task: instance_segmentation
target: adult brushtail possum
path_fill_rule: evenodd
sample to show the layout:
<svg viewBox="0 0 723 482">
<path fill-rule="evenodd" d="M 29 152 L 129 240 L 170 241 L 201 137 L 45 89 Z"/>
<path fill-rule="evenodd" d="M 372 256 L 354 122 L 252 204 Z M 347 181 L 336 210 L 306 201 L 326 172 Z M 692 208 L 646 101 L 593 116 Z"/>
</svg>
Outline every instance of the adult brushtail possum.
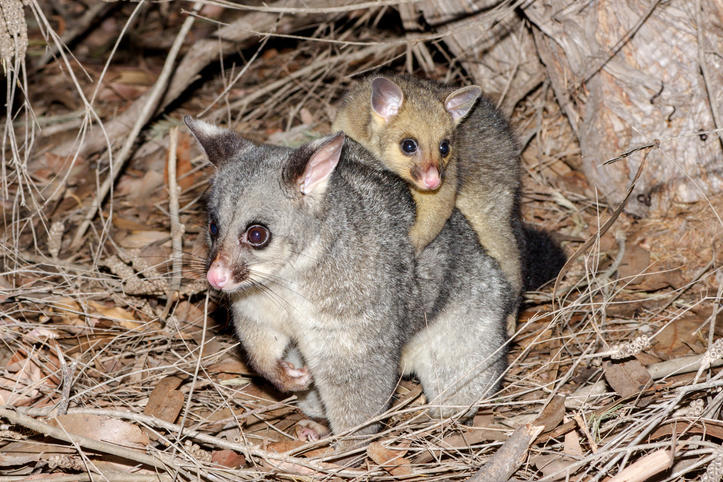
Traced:
<svg viewBox="0 0 723 482">
<path fill-rule="evenodd" d="M 380 424 L 369 421 L 387 408 L 401 372 L 417 374 L 435 414 L 444 416 L 467 410 L 496 389 L 506 365 L 503 321 L 514 305 L 509 286 L 496 262 L 482 250 L 467 220 L 455 209 L 438 236 L 417 257 L 408 234 L 415 220 L 415 206 L 405 182 L 385 168 L 372 154 L 341 133 L 312 142 L 297 149 L 251 143 L 232 131 L 186 117 L 187 124 L 217 169 L 207 196 L 209 254 L 207 276 L 211 286 L 229 296 L 235 328 L 252 366 L 281 390 L 298 392 L 303 399 L 317 406 L 301 405 L 309 414 L 326 416 L 335 434 L 356 428 L 355 434 L 376 433 Z"/>
</svg>

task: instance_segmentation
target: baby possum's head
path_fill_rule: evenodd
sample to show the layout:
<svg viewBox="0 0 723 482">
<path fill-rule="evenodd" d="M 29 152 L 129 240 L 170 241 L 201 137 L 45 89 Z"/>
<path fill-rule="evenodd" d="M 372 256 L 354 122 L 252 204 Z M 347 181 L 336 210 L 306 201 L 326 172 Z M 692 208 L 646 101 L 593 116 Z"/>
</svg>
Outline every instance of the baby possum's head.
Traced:
<svg viewBox="0 0 723 482">
<path fill-rule="evenodd" d="M 263 289 L 285 277 L 285 269 L 299 268 L 296 258 L 314 231 L 314 212 L 323 196 L 329 178 L 339 159 L 344 141 L 343 134 L 313 142 L 295 150 L 283 147 L 254 144 L 234 132 L 186 116 L 184 120 L 217 170 L 207 196 L 208 225 L 207 232 L 209 251 L 207 278 L 213 288 L 228 293 L 250 288 Z"/>
<path fill-rule="evenodd" d="M 397 79 L 399 84 L 385 77 L 377 77 L 371 81 L 371 127 L 377 146 L 377 152 L 388 168 L 422 191 L 432 191 L 438 189 L 443 181 L 445 169 L 454 155 L 454 131 L 456 126 L 470 111 L 481 94 L 481 88 L 473 85 L 458 89 L 442 98 L 435 92 L 421 84 L 401 78 Z"/>
</svg>

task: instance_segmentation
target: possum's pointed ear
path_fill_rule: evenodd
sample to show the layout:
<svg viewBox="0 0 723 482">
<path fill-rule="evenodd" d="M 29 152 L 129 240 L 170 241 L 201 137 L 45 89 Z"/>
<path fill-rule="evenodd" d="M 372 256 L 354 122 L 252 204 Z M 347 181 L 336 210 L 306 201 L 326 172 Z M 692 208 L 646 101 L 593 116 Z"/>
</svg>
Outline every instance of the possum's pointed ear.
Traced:
<svg viewBox="0 0 723 482">
<path fill-rule="evenodd" d="M 334 136 L 302 146 L 292 154 L 284 176 L 285 180 L 296 187 L 299 192 L 304 195 L 321 195 L 325 193 L 327 188 L 329 179 L 340 159 L 345 139 L 344 132 L 339 132 Z"/>
<path fill-rule="evenodd" d="M 389 122 L 393 117 L 397 115 L 402 106 L 404 99 L 403 93 L 400 87 L 392 81 L 383 77 L 376 77 L 371 83 L 371 102 L 372 112 L 381 120 L 385 123 Z"/>
<path fill-rule="evenodd" d="M 205 152 L 210 162 L 218 167 L 233 157 L 240 151 L 251 143 L 233 131 L 211 124 L 204 121 L 195 119 L 190 116 L 186 115 L 184 121 Z"/>
<path fill-rule="evenodd" d="M 445 108 L 450 114 L 457 125 L 470 111 L 481 94 L 481 87 L 474 85 L 465 87 L 461 88 L 454 91 L 447 96 L 444 102 Z"/>
</svg>

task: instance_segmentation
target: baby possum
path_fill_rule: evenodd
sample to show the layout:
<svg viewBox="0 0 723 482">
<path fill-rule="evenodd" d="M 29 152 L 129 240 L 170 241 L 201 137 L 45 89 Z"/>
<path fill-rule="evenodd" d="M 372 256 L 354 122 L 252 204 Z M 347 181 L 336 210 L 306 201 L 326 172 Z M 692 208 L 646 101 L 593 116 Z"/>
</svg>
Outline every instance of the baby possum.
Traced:
<svg viewBox="0 0 723 482">
<path fill-rule="evenodd" d="M 415 207 L 405 182 L 383 167 L 369 152 L 340 133 L 295 149 L 251 143 L 233 132 L 187 117 L 185 121 L 217 170 L 208 194 L 209 284 L 230 297 L 234 325 L 252 366 L 281 390 L 313 395 L 307 399 L 319 401 L 320 407 L 305 407 L 311 415 L 324 414 L 335 434 L 351 430 L 360 435 L 377 432 L 380 425 L 369 420 L 387 409 L 401 370 L 418 374 L 428 399 L 442 416 L 466 410 L 497 388 L 505 366 L 505 338 L 501 321 L 513 307 L 510 289 L 496 263 L 484 253 L 465 218 L 455 209 L 438 237 L 416 258 L 408 233 L 414 222 Z M 289 362 L 297 350 L 302 359 Z"/>
<path fill-rule="evenodd" d="M 416 205 L 416 221 L 410 233 L 417 252 L 421 251 L 440 231 L 456 206 L 473 226 L 481 244 L 500 265 L 515 294 L 520 296 L 523 286 L 522 258 L 524 240 L 519 210 L 520 174 L 519 149 L 506 121 L 490 101 L 481 95 L 481 89 L 475 85 L 459 88 L 451 88 L 438 83 L 409 76 L 369 77 L 353 87 L 343 100 L 331 129 L 341 130 L 368 149 L 390 169 L 408 182 Z M 507 327 L 514 332 L 514 315 Z"/>
</svg>

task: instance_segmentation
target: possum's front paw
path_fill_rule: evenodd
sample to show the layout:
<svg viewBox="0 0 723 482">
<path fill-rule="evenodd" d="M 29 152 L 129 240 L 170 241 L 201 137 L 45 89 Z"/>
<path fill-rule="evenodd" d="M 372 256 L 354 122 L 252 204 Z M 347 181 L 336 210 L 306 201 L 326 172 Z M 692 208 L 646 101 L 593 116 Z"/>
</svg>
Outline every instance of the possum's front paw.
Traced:
<svg viewBox="0 0 723 482">
<path fill-rule="evenodd" d="M 298 368 L 286 360 L 280 360 L 278 364 L 276 385 L 280 390 L 288 392 L 301 391 L 307 390 L 311 383 L 311 375 L 309 371 L 306 367 Z"/>
<path fill-rule="evenodd" d="M 327 427 L 319 423 L 309 419 L 303 419 L 298 422 L 295 428 L 296 435 L 299 440 L 311 442 L 317 441 L 327 436 L 331 433 Z"/>
</svg>

